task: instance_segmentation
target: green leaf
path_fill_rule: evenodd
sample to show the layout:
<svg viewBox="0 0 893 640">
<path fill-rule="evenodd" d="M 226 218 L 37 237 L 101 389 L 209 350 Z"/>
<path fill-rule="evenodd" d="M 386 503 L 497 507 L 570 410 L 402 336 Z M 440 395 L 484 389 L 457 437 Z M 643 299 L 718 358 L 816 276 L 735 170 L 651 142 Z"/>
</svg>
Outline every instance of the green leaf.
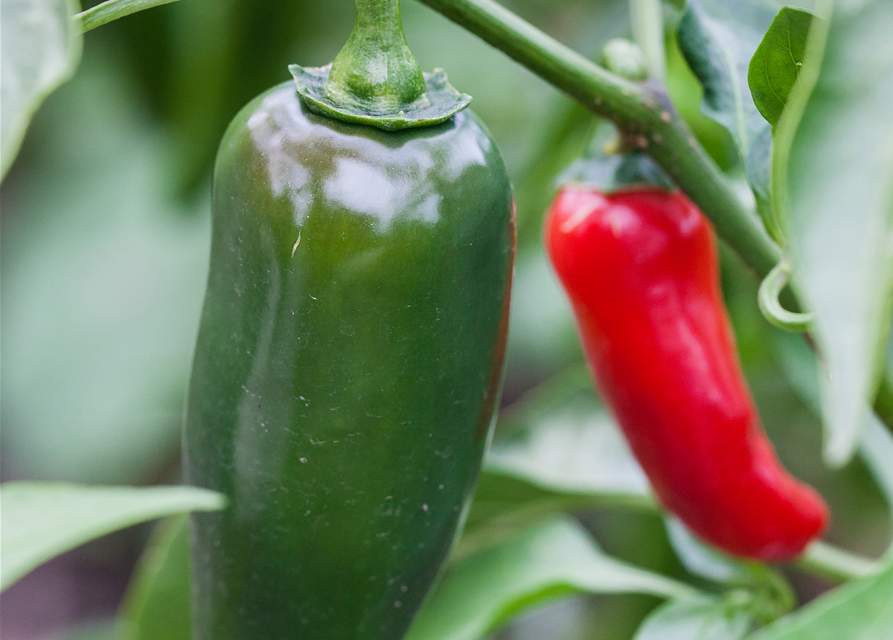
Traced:
<svg viewBox="0 0 893 640">
<path fill-rule="evenodd" d="M 109 0 L 78 14 L 76 18 L 83 33 L 115 20 L 143 10 L 174 2 L 177 0 Z"/>
<path fill-rule="evenodd" d="M 130 584 L 119 614 L 119 640 L 191 640 L 191 552 L 189 543 L 188 516 L 182 515 L 172 517 L 160 522 L 155 529 L 137 566 Z"/>
<path fill-rule="evenodd" d="M 89 486 L 84 485 L 22 482 L 3 484 L 0 493 L 0 509 L 2 513 L 2 543 L 0 547 L 0 588 L 4 589 L 42 563 L 88 541 L 129 526 L 159 517 L 193 510 L 208 511 L 224 508 L 224 498 L 220 494 L 200 488 L 182 486 L 142 488 Z"/>
<path fill-rule="evenodd" d="M 645 496 L 649 491 L 647 480 L 610 414 L 596 402 L 589 389 L 559 409 L 539 418 L 535 427 L 494 443 L 486 462 L 487 471 L 516 477 L 548 490 L 574 494 L 587 493 L 606 493 Z"/>
<path fill-rule="evenodd" d="M 600 593 L 646 593 L 669 598 L 691 597 L 697 593 L 685 585 L 631 566 L 604 555 L 581 525 L 568 518 L 557 518 L 530 528 L 500 544 L 479 550 L 453 566 L 425 602 L 405 640 L 476 640 L 533 605 L 547 599 L 579 592 Z"/>
<path fill-rule="evenodd" d="M 820 415 L 821 405 L 819 394 L 819 377 L 818 360 L 814 352 L 800 335 L 785 332 L 774 334 L 772 348 L 787 381 L 797 395 L 816 415 Z"/>
<path fill-rule="evenodd" d="M 773 126 L 777 124 L 792 88 L 797 83 L 805 53 L 807 37 L 813 15 L 806 11 L 785 6 L 776 15 L 750 62 L 748 72 L 748 82 L 755 105 L 766 120 Z"/>
<path fill-rule="evenodd" d="M 775 132 L 773 178 L 777 211 L 787 212 L 789 245 L 797 288 L 808 309 L 815 314 L 814 335 L 828 375 L 822 379 L 822 412 L 827 434 L 825 446 L 826 460 L 835 465 L 843 464 L 857 447 L 883 365 L 885 340 L 890 324 L 889 297 L 893 291 L 893 152 L 893 45 L 889 27 L 893 22 L 893 2 L 870 0 L 857 3 L 839 3 L 829 22 L 816 20 L 811 31 L 800 86 L 794 90 Z"/>
<path fill-rule="evenodd" d="M 747 74 L 749 61 L 773 19 L 774 13 L 768 5 L 752 0 L 689 0 L 677 28 L 677 36 L 680 48 L 690 67 L 703 86 L 704 96 L 701 108 L 702 113 L 725 127 L 736 141 L 742 161 L 747 158 L 751 144 L 766 124 L 755 106 L 747 84 Z"/>
<path fill-rule="evenodd" d="M 164 471 L 178 455 L 184 398 L 207 275 L 210 231 L 210 199 L 206 194 L 189 203 L 175 198 L 169 142 L 160 130 L 152 128 L 127 70 L 119 64 L 121 56 L 97 39 L 73 80 L 51 96 L 43 109 L 27 165 L 14 183 L 4 184 L 4 215 L 17 222 L 3 228 L 3 303 L 2 444 L 7 472 L 13 477 L 107 485 L 144 485 Z"/>
<path fill-rule="evenodd" d="M 634 640 L 738 640 L 744 637 L 753 624 L 753 619 L 744 609 L 730 605 L 726 600 L 715 598 L 698 598 L 669 602 L 657 608 L 646 619 L 635 635 Z"/>
<path fill-rule="evenodd" d="M 678 518 L 670 516 L 665 519 L 669 539 L 677 555 L 689 572 L 717 582 L 739 584 L 748 582 L 750 574 L 748 566 L 739 561 L 725 555 L 699 541 Z"/>
<path fill-rule="evenodd" d="M 755 137 L 748 152 L 745 162 L 746 177 L 751 186 L 755 199 L 757 210 L 767 231 L 774 240 L 784 245 L 784 223 L 778 218 L 778 214 L 773 205 L 771 177 L 772 145 L 772 130 L 768 127 L 764 127 Z"/>
<path fill-rule="evenodd" d="M 891 318 L 891 326 L 889 330 L 886 359 L 887 363 L 887 373 L 888 379 L 893 380 L 893 318 Z"/>
<path fill-rule="evenodd" d="M 544 384 L 503 414 L 497 438 L 487 455 L 465 530 L 471 531 L 497 518 L 502 529 L 510 519 L 517 527 L 552 513 L 588 507 L 609 506 L 653 510 L 657 507 L 649 494 L 648 483 L 611 417 L 595 397 L 587 369 L 581 367 L 569 371 Z"/>
<path fill-rule="evenodd" d="M 893 636 L 893 564 L 889 564 L 881 574 L 859 579 L 818 598 L 796 612 L 777 621 L 749 637 L 749 640 L 888 640 Z"/>
<path fill-rule="evenodd" d="M 72 76 L 80 58 L 82 39 L 71 17 L 77 10 L 76 0 L 4 0 L 0 5 L 0 59 L 3 63 L 0 78 L 0 179 L 5 176 L 17 154 L 31 118 L 42 102 L 53 90 Z"/>
<path fill-rule="evenodd" d="M 893 520 L 893 434 L 876 419 L 871 419 L 868 425 L 860 451 L 861 456 L 868 466 L 877 484 L 887 501 L 890 511 L 890 516 Z M 888 553 L 893 553 L 893 546 L 892 544 Z"/>
<path fill-rule="evenodd" d="M 730 615 L 733 608 L 744 611 L 748 620 L 771 621 L 790 611 L 797 602 L 792 587 L 780 573 L 767 565 L 733 559 L 699 541 L 677 518 L 668 517 L 666 521 L 669 538 L 679 558 L 690 572 L 738 589 L 727 594 L 726 611 Z"/>
<path fill-rule="evenodd" d="M 815 354 L 800 337 L 790 334 L 778 334 L 774 342 L 773 347 L 786 378 L 800 398 L 818 415 L 820 411 L 818 360 Z M 893 436 L 885 426 L 874 416 L 870 415 L 865 434 L 859 449 L 860 455 L 867 465 L 877 485 L 886 499 L 893 519 Z M 893 543 L 887 551 L 893 554 Z"/>
</svg>

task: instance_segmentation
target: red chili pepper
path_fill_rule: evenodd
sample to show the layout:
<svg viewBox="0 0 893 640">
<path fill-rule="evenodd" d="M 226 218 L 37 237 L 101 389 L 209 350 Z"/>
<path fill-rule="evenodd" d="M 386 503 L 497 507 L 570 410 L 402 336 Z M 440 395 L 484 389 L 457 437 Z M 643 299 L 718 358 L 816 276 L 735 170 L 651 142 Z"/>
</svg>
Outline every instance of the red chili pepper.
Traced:
<svg viewBox="0 0 893 640">
<path fill-rule="evenodd" d="M 546 243 L 553 265 L 570 298 L 587 358 L 601 393 L 608 402 L 660 501 L 703 539 L 732 554 L 764 561 L 783 561 L 797 556 L 828 524 L 828 508 L 814 489 L 796 480 L 781 465 L 763 429 L 741 371 L 719 287 L 717 253 L 713 233 L 704 215 L 682 194 L 649 187 L 606 194 L 583 186 L 564 187 L 552 204 L 546 223 Z"/>
</svg>

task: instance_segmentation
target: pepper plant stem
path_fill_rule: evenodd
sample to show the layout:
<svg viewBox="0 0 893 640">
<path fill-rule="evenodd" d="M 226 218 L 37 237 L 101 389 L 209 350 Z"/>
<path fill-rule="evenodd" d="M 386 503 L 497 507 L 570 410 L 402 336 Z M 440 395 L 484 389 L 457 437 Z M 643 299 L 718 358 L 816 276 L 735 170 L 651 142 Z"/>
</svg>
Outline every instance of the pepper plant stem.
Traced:
<svg viewBox="0 0 893 640">
<path fill-rule="evenodd" d="M 151 8 L 177 1 L 175 0 L 107 0 L 107 1 L 79 13 L 72 18 L 78 22 L 81 32 L 84 33 L 120 18 Z"/>
<path fill-rule="evenodd" d="M 816 541 L 809 546 L 804 554 L 795 562 L 795 566 L 802 571 L 834 581 L 843 581 L 868 575 L 879 569 L 878 563 L 862 556 L 856 555 L 821 541 Z"/>
<path fill-rule="evenodd" d="M 632 30 L 634 38 L 644 53 L 648 64 L 649 77 L 661 82 L 665 81 L 666 68 L 664 48 L 663 17 L 662 13 L 661 0 L 629 0 Z"/>
<path fill-rule="evenodd" d="M 742 203 L 729 182 L 699 144 L 681 118 L 659 100 L 639 87 L 612 74 L 549 36 L 492 0 L 420 0 L 425 4 L 467 29 L 575 99 L 594 113 L 611 120 L 633 144 L 653 157 L 711 220 L 720 236 L 763 278 L 780 259 L 780 251 L 765 232 L 756 217 Z"/>
<path fill-rule="evenodd" d="M 729 181 L 703 149 L 684 122 L 670 107 L 637 86 L 612 74 L 548 35 L 492 0 L 419 0 L 484 40 L 577 101 L 595 114 L 613 121 L 628 140 L 648 154 L 659 164 L 712 222 L 718 234 L 762 280 L 781 259 L 781 251 L 768 235 L 754 213 L 743 204 Z M 885 375 L 874 403 L 874 410 L 888 428 L 893 432 L 893 382 Z"/>
</svg>

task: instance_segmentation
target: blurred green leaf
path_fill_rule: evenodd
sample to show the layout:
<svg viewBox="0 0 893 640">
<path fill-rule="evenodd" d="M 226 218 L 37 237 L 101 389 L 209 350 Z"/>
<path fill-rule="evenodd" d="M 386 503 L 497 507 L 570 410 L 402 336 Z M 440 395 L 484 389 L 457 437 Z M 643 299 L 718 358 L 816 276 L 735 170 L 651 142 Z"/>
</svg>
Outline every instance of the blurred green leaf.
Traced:
<svg viewBox="0 0 893 640">
<path fill-rule="evenodd" d="M 735 609 L 744 612 L 747 619 L 765 622 L 774 620 L 794 608 L 796 601 L 793 589 L 781 573 L 769 566 L 760 563 L 739 561 L 723 554 L 701 542 L 675 517 L 668 517 L 666 521 L 670 540 L 679 557 L 690 572 L 737 589 L 729 592 L 723 605 L 730 616 Z"/>
<path fill-rule="evenodd" d="M 189 544 L 188 515 L 170 517 L 157 525 L 135 570 L 119 614 L 118 640 L 191 640 L 191 553 Z"/>
<path fill-rule="evenodd" d="M 679 558 L 690 572 L 716 582 L 738 584 L 744 583 L 748 581 L 750 573 L 747 565 L 732 558 L 724 555 L 696 539 L 678 518 L 670 516 L 665 520 L 670 541 Z"/>
<path fill-rule="evenodd" d="M 800 85 L 793 93 L 777 127 L 774 143 L 773 178 L 777 210 L 787 213 L 789 243 L 797 286 L 808 309 L 815 314 L 814 335 L 829 376 L 822 379 L 822 413 L 826 429 L 825 456 L 832 465 L 845 463 L 858 444 L 883 363 L 884 346 L 890 323 L 889 297 L 893 288 L 893 118 L 889 117 L 893 100 L 893 45 L 889 27 L 893 22 L 893 3 L 883 0 L 870 0 L 858 3 L 839 4 L 829 22 L 816 20 L 811 31 Z"/>
<path fill-rule="evenodd" d="M 2 441 L 7 472 L 11 477 L 104 484 L 138 484 L 158 477 L 176 458 L 185 392 L 207 271 L 210 228 L 207 195 L 195 203 L 181 203 L 172 197 L 173 183 L 161 132 L 152 127 L 117 55 L 99 42 L 89 50 L 76 78 L 48 99 L 37 126 L 27 168 L 13 184 L 4 185 L 3 274 L 3 330 Z"/>
<path fill-rule="evenodd" d="M 754 104 L 747 82 L 748 63 L 775 15 L 770 6 L 753 0 L 689 0 L 678 25 L 677 36 L 680 48 L 690 67 L 703 86 L 704 96 L 701 109 L 704 114 L 722 125 L 730 132 L 738 147 L 742 160 L 746 158 L 754 138 L 767 126 Z"/>
<path fill-rule="evenodd" d="M 611 417 L 594 395 L 588 372 L 583 366 L 569 370 L 543 384 L 502 414 L 496 439 L 488 454 L 477 487 L 466 527 L 468 533 L 494 520 L 499 520 L 497 529 L 502 533 L 554 513 L 601 506 L 614 506 L 652 511 L 657 508 L 650 495 L 647 481 Z M 461 552 L 477 542 L 465 536 L 460 544 Z"/>
<path fill-rule="evenodd" d="M 886 359 L 886 375 L 888 381 L 893 381 L 893 318 L 891 318 L 891 324 L 888 335 Z"/>
<path fill-rule="evenodd" d="M 106 24 L 110 22 L 137 12 L 177 1 L 175 0 L 106 0 L 106 1 L 74 16 L 79 24 L 82 32 L 86 32 Z"/>
<path fill-rule="evenodd" d="M 545 489 L 568 493 L 612 493 L 646 497 L 649 491 L 647 480 L 611 416 L 596 400 L 590 389 L 581 391 L 555 411 L 536 417 L 536 426 L 495 442 L 487 459 L 486 467 L 488 471 L 517 477 Z M 537 411 L 538 407 L 529 405 L 524 409 L 529 412 Z M 539 397 L 537 404 L 546 401 Z"/>
<path fill-rule="evenodd" d="M 801 337 L 793 334 L 783 333 L 776 336 L 773 345 L 785 376 L 795 391 L 808 406 L 819 416 L 820 410 L 818 358 Z M 865 461 L 877 485 L 886 499 L 888 506 L 889 515 L 893 520 L 893 437 L 888 430 L 875 416 L 870 414 L 865 434 L 859 450 L 861 458 Z M 893 553 L 892 541 L 887 553 Z"/>
<path fill-rule="evenodd" d="M 703 87 L 688 65 L 679 47 L 678 36 L 671 38 L 667 45 L 667 90 L 674 106 L 692 130 L 699 142 L 722 169 L 727 170 L 738 160 L 739 155 L 731 136 L 725 127 L 703 114 L 700 109 L 704 94 Z"/>
<path fill-rule="evenodd" d="M 784 244 L 784 227 L 775 210 L 772 198 L 771 172 L 772 148 L 772 130 L 768 127 L 764 127 L 755 137 L 746 157 L 745 164 L 746 177 L 751 186 L 755 198 L 757 210 L 770 236 L 779 243 Z"/>
<path fill-rule="evenodd" d="M 806 11 L 785 6 L 776 15 L 750 61 L 747 79 L 756 108 L 773 127 L 777 124 L 791 90 L 797 82 L 805 53 L 807 37 L 813 15 Z"/>
<path fill-rule="evenodd" d="M 506 368 L 507 376 L 533 369 L 541 371 L 541 375 L 553 374 L 572 363 L 582 362 L 579 343 L 569 303 L 542 250 L 537 237 L 537 246 L 518 254 L 515 265 L 515 276 L 513 280 Z"/>
<path fill-rule="evenodd" d="M 753 624 L 753 619 L 744 609 L 732 606 L 725 600 L 718 598 L 698 598 L 669 602 L 657 608 L 644 622 L 635 635 L 634 640 L 738 640 L 744 637 Z"/>
<path fill-rule="evenodd" d="M 0 588 L 5 588 L 42 563 L 88 541 L 137 523 L 176 513 L 194 510 L 208 511 L 224 508 L 224 498 L 220 494 L 200 488 L 183 486 L 142 488 L 89 486 L 83 485 L 43 483 L 7 483 L 0 486 L 0 508 L 3 524 L 0 550 Z"/>
<path fill-rule="evenodd" d="M 80 33 L 71 18 L 77 10 L 77 0 L 4 0 L 0 5 L 0 57 L 2 68 L 0 75 L 0 100 L 3 106 L 0 112 L 0 180 L 5 175 L 17 154 L 31 118 L 45 98 L 57 87 L 72 76 L 80 58 L 82 41 Z"/>
<path fill-rule="evenodd" d="M 874 477 L 877 484 L 887 501 L 890 511 L 890 516 L 893 520 L 893 437 L 888 430 L 874 418 L 869 423 L 860 452 L 862 457 L 866 462 Z M 888 552 L 893 553 L 893 544 Z"/>
<path fill-rule="evenodd" d="M 818 360 L 814 352 L 808 345 L 801 335 L 785 332 L 779 332 L 774 335 L 772 345 L 774 351 L 783 372 L 788 382 L 799 397 L 816 415 L 820 415 L 819 378 Z"/>
<path fill-rule="evenodd" d="M 604 555 L 581 526 L 569 518 L 557 518 L 530 528 L 502 543 L 479 550 L 453 566 L 425 602 L 405 640 L 476 640 L 530 607 L 547 599 L 579 592 L 604 593 L 643 593 L 672 598 L 693 596 L 696 592 L 689 587 L 659 575 L 636 568 Z"/>
<path fill-rule="evenodd" d="M 893 563 L 888 563 L 887 567 L 881 574 L 855 580 L 813 601 L 796 612 L 777 621 L 749 637 L 749 640 L 872 640 L 889 640 L 893 634 Z"/>
</svg>

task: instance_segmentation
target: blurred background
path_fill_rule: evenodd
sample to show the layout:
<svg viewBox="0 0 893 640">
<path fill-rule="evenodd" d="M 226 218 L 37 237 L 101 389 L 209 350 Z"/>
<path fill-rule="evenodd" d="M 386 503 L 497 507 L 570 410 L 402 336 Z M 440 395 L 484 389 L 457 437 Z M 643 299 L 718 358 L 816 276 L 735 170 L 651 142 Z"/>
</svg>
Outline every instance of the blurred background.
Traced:
<svg viewBox="0 0 893 640">
<path fill-rule="evenodd" d="M 290 81 L 287 64 L 321 65 L 331 61 L 352 28 L 353 4 L 350 0 L 184 0 L 119 20 L 86 35 L 84 58 L 74 78 L 51 96 L 37 114 L 20 155 L 0 190 L 2 213 L 2 377 L 0 465 L 2 480 L 45 480 L 138 485 L 178 483 L 181 414 L 207 270 L 210 174 L 216 146 L 228 122 L 249 99 L 272 85 Z M 475 97 L 471 107 L 490 128 L 502 151 L 515 187 L 519 217 L 519 247 L 503 405 L 512 405 L 542 382 L 581 366 L 582 360 L 568 308 L 540 248 L 541 218 L 556 188 L 556 176 L 584 149 L 595 122 L 589 113 L 492 48 L 417 2 L 404 0 L 403 15 L 408 42 L 423 70 L 444 67 L 455 87 Z M 829 540 L 865 554 L 880 554 L 889 535 L 882 499 L 859 460 L 835 472 L 820 464 L 820 424 L 784 373 L 790 338 L 769 327 L 757 310 L 755 279 L 735 257 L 723 249 L 723 285 L 745 369 L 768 430 L 786 466 L 825 494 L 835 516 Z M 0 633 L 4 640 L 112 637 L 109 626 L 150 526 L 120 532 L 74 551 L 36 570 L 0 597 Z M 530 613 L 497 636 L 506 640 L 625 639 L 659 600 L 646 596 L 586 597 L 563 600 Z M 628 35 L 628 6 L 621 0 L 504 0 L 506 6 L 581 53 L 595 59 L 607 38 Z M 577 514 L 608 553 L 638 565 L 674 576 L 684 576 L 658 516 L 637 514 Z M 725 170 L 736 171 L 722 129 L 697 114 L 700 89 L 669 38 L 670 94 L 710 153 Z M 816 579 L 790 573 L 802 601 L 830 587 Z"/>
</svg>

